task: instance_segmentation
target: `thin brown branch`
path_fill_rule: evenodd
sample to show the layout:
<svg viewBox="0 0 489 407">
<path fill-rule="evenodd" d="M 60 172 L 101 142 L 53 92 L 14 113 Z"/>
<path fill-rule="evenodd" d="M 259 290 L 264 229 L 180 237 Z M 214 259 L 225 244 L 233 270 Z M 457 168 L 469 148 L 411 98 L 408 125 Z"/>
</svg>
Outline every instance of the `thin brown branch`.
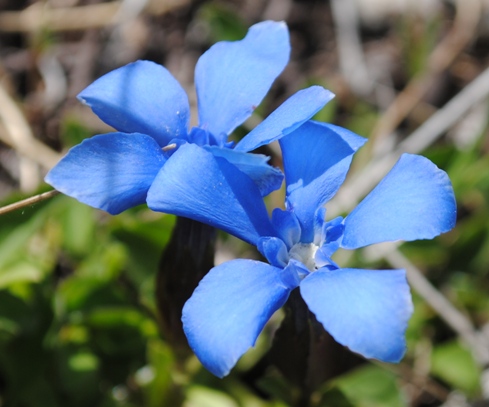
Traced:
<svg viewBox="0 0 489 407">
<path fill-rule="evenodd" d="M 112 2 L 65 8 L 50 8 L 42 2 L 35 3 L 31 6 L 21 11 L 12 11 L 0 13 L 0 31 L 7 32 L 34 32 L 47 27 L 51 32 L 60 31 L 66 31 L 81 30 L 111 26 L 119 22 L 117 17 L 121 10 L 122 1 L 112 1 Z M 154 0 L 149 2 L 145 9 L 149 14 L 159 15 L 184 6 L 190 3 L 190 0 Z"/>
<path fill-rule="evenodd" d="M 402 362 L 397 365 L 380 362 L 373 360 L 371 362 L 393 373 L 399 377 L 404 381 L 414 386 L 418 389 L 423 390 L 440 401 L 444 401 L 449 397 L 450 391 L 442 385 L 427 376 L 421 378 L 408 363 Z"/>
<path fill-rule="evenodd" d="M 460 311 L 438 290 L 432 285 L 419 269 L 397 250 L 395 250 L 385 256 L 386 259 L 393 267 L 405 269 L 410 284 L 414 289 L 437 313 L 462 339 L 468 345 L 472 351 L 475 359 L 481 366 L 486 366 L 489 362 L 489 349 L 486 343 L 481 338 L 469 318 Z"/>
<path fill-rule="evenodd" d="M 41 165 L 47 169 L 51 169 L 59 160 L 61 155 L 34 137 L 31 129 L 23 113 L 0 82 L 0 122 L 5 131 L 0 131 L 0 140 L 13 148 L 19 154 Z"/>
<path fill-rule="evenodd" d="M 482 102 L 489 94 L 489 68 L 488 68 L 462 90 L 443 107 L 434 114 L 413 133 L 397 146 L 395 150 L 381 158 L 372 161 L 359 173 L 346 182 L 335 197 L 328 205 L 329 216 L 334 216 L 344 211 L 351 210 L 363 196 L 364 196 L 373 188 L 395 163 L 402 153 L 419 153 L 431 145 L 446 131 L 450 128 L 468 112 L 470 108 Z"/>
<path fill-rule="evenodd" d="M 333 0 L 331 3 L 331 9 L 335 24 L 338 47 L 338 54 L 340 66 L 343 76 L 355 93 L 365 96 L 372 92 L 373 82 L 369 75 L 358 30 L 358 11 L 355 1 L 349 0 Z"/>
<path fill-rule="evenodd" d="M 32 205 L 53 197 L 60 193 L 60 192 L 56 190 L 52 190 L 47 192 L 36 195 L 14 203 L 8 205 L 0 208 L 0 215 L 2 215 L 22 208 L 27 206 Z"/>
<path fill-rule="evenodd" d="M 389 107 L 376 124 L 372 134 L 373 139 L 382 139 L 396 129 L 399 124 L 406 118 L 420 101 L 429 89 L 434 78 L 449 67 L 472 39 L 481 16 L 481 4 L 480 0 L 472 0 L 466 1 L 458 0 L 456 3 L 457 8 L 454 24 L 449 32 L 431 54 L 428 62 L 426 71 L 420 74 L 412 79 Z"/>
</svg>

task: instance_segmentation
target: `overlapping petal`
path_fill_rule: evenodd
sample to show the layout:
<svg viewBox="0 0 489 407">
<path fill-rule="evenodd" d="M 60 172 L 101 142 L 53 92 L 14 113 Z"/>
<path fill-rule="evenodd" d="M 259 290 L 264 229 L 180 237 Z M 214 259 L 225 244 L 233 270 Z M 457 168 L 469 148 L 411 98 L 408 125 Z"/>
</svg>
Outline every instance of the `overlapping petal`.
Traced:
<svg viewBox="0 0 489 407">
<path fill-rule="evenodd" d="M 270 158 L 264 155 L 258 154 L 250 154 L 226 148 L 220 148 L 216 146 L 206 146 L 205 148 L 217 157 L 223 157 L 251 178 L 260 191 L 261 195 L 265 196 L 278 189 L 281 187 L 284 177 L 282 171 L 267 164 Z"/>
<path fill-rule="evenodd" d="M 287 246 L 290 249 L 295 243 L 299 242 L 300 238 L 301 231 L 299 222 L 297 218 L 293 212 L 285 210 L 285 211 L 279 208 L 275 208 L 272 213 L 272 223 L 278 235 L 283 241 Z"/>
<path fill-rule="evenodd" d="M 410 241 L 420 239 L 430 239 L 453 228 L 456 220 L 456 204 L 453 189 L 447 174 L 427 159 L 421 156 L 408 154 L 403 154 L 397 163 L 378 185 L 345 219 L 345 228 L 341 246 L 348 249 L 353 249 L 380 242 L 401 240 Z"/>
<path fill-rule="evenodd" d="M 250 178 L 225 159 L 217 156 L 194 144 L 184 144 L 169 159 L 156 177 L 148 193 L 147 202 L 151 209 L 193 219 L 221 229 L 255 245 L 261 236 L 274 236 L 274 232 L 259 190 Z"/>
<path fill-rule="evenodd" d="M 287 190 L 286 201 L 287 207 L 295 213 L 301 223 L 302 229 L 301 242 L 312 242 L 314 233 L 314 222 L 316 210 L 332 198 L 344 181 L 349 168 L 353 155 L 367 140 L 341 127 L 313 121 L 309 121 L 290 134 L 280 140 L 283 158 Z"/>
<path fill-rule="evenodd" d="M 152 136 L 161 146 L 165 146 L 171 139 L 178 137 L 185 137 L 187 133 L 190 113 L 188 99 L 184 90 L 167 69 L 162 66 L 149 61 L 137 61 L 110 72 L 94 82 L 78 95 L 79 99 L 90 106 L 94 112 L 105 122 L 121 132 L 130 133 L 138 132 Z"/>
<path fill-rule="evenodd" d="M 286 301 L 291 290 L 281 278 L 283 270 L 261 262 L 240 259 L 227 262 L 212 269 L 203 279 L 183 308 L 182 321 L 189 344 L 203 365 L 211 372 L 219 377 L 225 376 L 243 354 L 253 345 L 264 326 L 276 310 L 280 308 Z"/>
<path fill-rule="evenodd" d="M 308 275 L 300 284 L 301 294 L 310 309 L 336 341 L 365 356 L 387 362 L 397 362 L 403 357 L 406 347 L 404 336 L 408 320 L 413 310 L 409 288 L 406 279 L 404 270 L 382 270 L 338 269 L 326 271 L 322 269 Z"/>
<path fill-rule="evenodd" d="M 205 53 L 201 56 L 197 64 L 195 74 L 195 81 L 198 99 L 199 126 L 209 131 L 222 141 L 226 139 L 227 135 L 246 120 L 260 103 L 268 91 L 276 77 L 281 73 L 288 61 L 290 52 L 289 36 L 286 24 L 282 22 L 265 21 L 251 27 L 243 40 L 232 42 L 220 42 L 214 45 Z"/>
<path fill-rule="evenodd" d="M 51 185 L 59 191 L 93 207 L 105 210 L 112 214 L 117 214 L 131 207 L 145 202 L 148 189 L 159 171 L 165 162 L 162 150 L 153 138 L 142 134 L 109 133 L 88 138 L 80 144 L 72 148 L 67 154 L 47 175 L 45 179 L 47 183 Z"/>
<path fill-rule="evenodd" d="M 258 242 L 257 248 L 264 257 L 274 266 L 282 268 L 286 267 L 289 259 L 287 247 L 282 239 L 275 237 L 262 237 Z"/>
<path fill-rule="evenodd" d="M 311 87 L 298 91 L 284 102 L 261 123 L 240 141 L 235 148 L 238 151 L 243 151 L 247 152 L 255 149 L 263 145 L 268 144 L 292 132 L 308 120 L 333 98 L 334 94 L 320 86 L 311 86 Z"/>
</svg>

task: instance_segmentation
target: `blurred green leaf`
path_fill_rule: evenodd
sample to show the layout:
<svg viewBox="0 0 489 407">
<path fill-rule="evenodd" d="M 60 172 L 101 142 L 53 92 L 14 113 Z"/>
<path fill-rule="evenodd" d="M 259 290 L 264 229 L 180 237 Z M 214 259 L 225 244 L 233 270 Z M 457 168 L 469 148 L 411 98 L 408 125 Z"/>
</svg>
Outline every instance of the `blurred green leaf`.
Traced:
<svg viewBox="0 0 489 407">
<path fill-rule="evenodd" d="M 13 336 L 19 332 L 19 326 L 17 322 L 10 319 L 4 317 L 0 317 L 0 340 L 5 340 L 5 338 L 9 339 Z"/>
<path fill-rule="evenodd" d="M 224 393 L 216 390 L 201 386 L 194 386 L 189 387 L 187 391 L 187 398 L 183 406 L 186 407 L 239 407 L 236 401 Z"/>
<path fill-rule="evenodd" d="M 456 388 L 465 392 L 473 396 L 479 392 L 480 374 L 480 370 L 473 358 L 469 350 L 462 346 L 456 340 L 433 347 L 431 363 L 432 361 L 431 371 L 434 375 L 445 381 Z"/>
<path fill-rule="evenodd" d="M 38 282 L 42 280 L 43 274 L 42 270 L 37 266 L 34 265 L 27 261 L 20 260 L 15 263 L 8 266 L 4 266 L 0 274 L 0 289 L 8 287 L 13 284 L 21 282 Z"/>
<path fill-rule="evenodd" d="M 83 407 L 89 405 L 94 405 L 100 396 L 100 382 L 99 361 L 98 357 L 87 349 L 81 349 L 70 346 L 57 349 L 56 355 L 59 391 L 66 394 L 64 404 L 75 407 Z"/>
<path fill-rule="evenodd" d="M 97 241 L 95 238 L 96 225 L 94 213 L 94 209 L 73 199 L 64 205 L 64 211 L 57 215 L 62 217 L 59 220 L 62 225 L 63 235 L 63 245 L 69 253 L 77 257 L 85 256 L 90 253 Z"/>
<path fill-rule="evenodd" d="M 337 101 L 333 98 L 327 105 L 314 115 L 311 119 L 314 120 L 326 123 L 334 123 L 334 118 L 336 114 L 337 110 Z"/>
<path fill-rule="evenodd" d="M 141 325 L 145 318 L 141 313 L 132 308 L 126 307 L 106 307 L 95 309 L 87 316 L 87 321 L 91 326 L 108 328 L 116 326 L 133 327 L 138 327 Z"/>
<path fill-rule="evenodd" d="M 331 388 L 324 392 L 322 395 L 320 403 L 319 402 L 318 407 L 328 407 L 332 406 L 337 407 L 355 407 L 355 405 L 351 403 L 345 395 L 337 388 Z"/>
<path fill-rule="evenodd" d="M 442 28 L 442 21 L 437 15 L 431 16 L 427 12 L 424 16 L 414 11 L 406 14 L 396 26 L 398 29 L 398 37 L 402 42 L 402 50 L 404 53 L 404 59 L 408 77 L 410 78 L 421 72 L 425 72 L 428 67 L 429 58 L 432 51 L 435 48 L 439 30 Z"/>
<path fill-rule="evenodd" d="M 151 213 L 149 219 L 144 219 L 144 210 L 138 217 L 121 216 L 113 218 L 110 225 L 112 234 L 116 239 L 124 245 L 127 250 L 128 260 L 127 274 L 138 285 L 144 284 L 148 277 L 153 279 L 164 248 L 169 240 L 175 220 L 174 216 Z"/>
<path fill-rule="evenodd" d="M 334 380 L 334 385 L 357 407 L 400 407 L 407 406 L 404 397 L 397 384 L 397 379 L 395 375 L 375 365 L 368 365 L 359 368 L 352 372 L 338 379 Z"/>
<path fill-rule="evenodd" d="M 22 223 L 19 223 L 11 229 L 7 225 L 3 224 L 3 228 L 0 232 L 0 278 L 7 264 L 30 257 L 29 255 L 37 248 L 33 247 L 29 247 L 29 243 L 32 242 L 36 235 L 40 230 L 42 228 L 45 221 L 46 214 L 43 209 L 35 214 L 36 215 Z M 45 255 L 41 249 L 41 252 L 34 253 L 42 257 Z"/>
<path fill-rule="evenodd" d="M 78 372 L 92 371 L 97 369 L 99 364 L 98 358 L 94 354 L 87 352 L 82 352 L 75 354 L 69 358 L 68 363 L 71 369 Z"/>
<path fill-rule="evenodd" d="M 60 137 L 63 142 L 63 146 L 70 147 L 76 145 L 80 143 L 85 139 L 91 137 L 93 134 L 90 129 L 84 126 L 77 118 L 70 116 L 65 116 L 61 124 Z"/>
<path fill-rule="evenodd" d="M 366 103 L 362 102 L 357 102 L 352 109 L 352 113 L 349 115 L 348 120 L 344 125 L 347 129 L 363 137 L 368 137 L 371 133 L 378 119 L 378 113 L 373 107 Z"/>
<path fill-rule="evenodd" d="M 210 30 L 210 39 L 213 43 L 219 41 L 233 41 L 242 39 L 246 35 L 248 28 L 247 26 L 240 16 L 224 3 L 219 3 L 207 2 L 199 9 L 198 18 L 204 21 Z"/>
<path fill-rule="evenodd" d="M 175 355 L 170 347 L 162 341 L 157 339 L 151 339 L 148 343 L 147 354 L 150 365 L 144 366 L 146 378 L 143 383 L 138 381 L 143 388 L 143 392 L 145 397 L 145 406 L 150 407 L 155 407 L 177 405 L 181 405 L 184 397 L 182 387 L 175 384 L 173 377 L 177 368 Z"/>
</svg>

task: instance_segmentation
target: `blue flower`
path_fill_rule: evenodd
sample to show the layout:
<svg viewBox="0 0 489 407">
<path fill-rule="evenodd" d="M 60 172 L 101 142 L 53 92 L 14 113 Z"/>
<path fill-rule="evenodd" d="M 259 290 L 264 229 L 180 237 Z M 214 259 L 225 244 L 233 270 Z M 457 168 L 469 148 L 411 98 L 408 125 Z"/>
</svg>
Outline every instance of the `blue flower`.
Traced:
<svg viewBox="0 0 489 407">
<path fill-rule="evenodd" d="M 211 47 L 198 61 L 195 72 L 195 79 L 199 111 L 199 125 L 189 130 L 190 109 L 187 95 L 177 81 L 164 67 L 148 61 L 138 61 L 115 70 L 100 78 L 79 94 L 79 99 L 88 105 L 106 123 L 115 128 L 117 132 L 94 136 L 73 147 L 68 153 L 46 176 L 46 182 L 61 192 L 91 206 L 116 214 L 146 201 L 147 191 L 158 173 L 182 144 L 193 143 L 219 157 L 225 158 L 250 176 L 264 195 L 279 187 L 283 177 L 281 172 L 267 165 L 267 157 L 246 153 L 289 133 L 309 119 L 333 97 L 330 92 L 316 85 L 294 94 L 232 149 L 232 143 L 227 142 L 228 135 L 249 117 L 268 91 L 273 82 L 288 62 L 290 50 L 288 30 L 285 23 L 267 21 L 252 26 L 243 40 L 235 42 L 220 42 Z M 182 171 L 192 172 L 195 163 L 188 161 Z"/>
<path fill-rule="evenodd" d="M 158 175 L 148 194 L 148 205 L 153 209 L 189 217 L 222 229 L 256 246 L 270 263 L 241 259 L 229 261 L 214 268 L 205 276 L 183 309 L 182 322 L 190 345 L 204 366 L 216 376 L 224 377 L 248 348 L 252 346 L 268 320 L 286 301 L 291 291 L 298 287 L 302 297 L 317 319 L 338 342 L 367 357 L 389 362 L 398 362 L 405 353 L 404 333 L 413 308 L 404 270 L 372 270 L 341 268 L 330 257 L 339 248 L 350 250 L 385 241 L 430 239 L 451 229 L 455 223 L 456 205 L 452 187 L 447 175 L 426 158 L 406 153 L 371 193 L 346 217 L 325 221 L 324 204 L 333 197 L 346 177 L 353 155 L 364 143 L 364 139 L 342 128 L 313 121 L 309 121 L 280 140 L 283 155 L 286 186 L 285 210 L 275 208 L 270 219 L 259 191 L 250 179 L 224 160 L 192 145 L 184 145 Z M 198 175 L 177 170 L 189 157 L 199 164 Z"/>
</svg>

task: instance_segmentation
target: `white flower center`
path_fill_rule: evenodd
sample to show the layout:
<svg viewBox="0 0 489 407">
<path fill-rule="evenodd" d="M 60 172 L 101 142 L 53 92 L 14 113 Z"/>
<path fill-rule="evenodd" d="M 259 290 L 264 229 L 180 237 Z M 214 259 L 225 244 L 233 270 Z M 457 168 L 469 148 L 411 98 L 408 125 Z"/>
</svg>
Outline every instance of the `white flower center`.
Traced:
<svg viewBox="0 0 489 407">
<path fill-rule="evenodd" d="M 308 270 L 312 271 L 316 271 L 315 256 L 317 249 L 318 251 L 318 246 L 312 243 L 307 244 L 303 243 L 297 243 L 290 249 L 289 253 L 289 257 L 299 261 L 306 266 Z"/>
</svg>

